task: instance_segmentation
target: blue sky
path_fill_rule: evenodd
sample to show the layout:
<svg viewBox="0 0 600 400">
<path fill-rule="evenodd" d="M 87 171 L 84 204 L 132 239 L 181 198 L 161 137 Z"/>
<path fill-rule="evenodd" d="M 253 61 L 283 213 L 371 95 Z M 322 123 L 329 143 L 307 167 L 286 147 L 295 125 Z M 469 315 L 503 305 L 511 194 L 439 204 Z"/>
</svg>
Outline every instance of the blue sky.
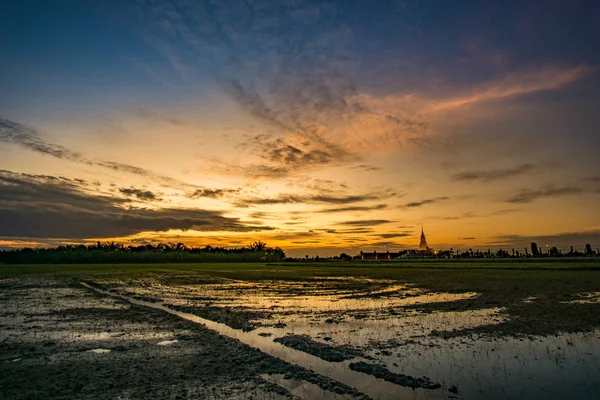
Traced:
<svg viewBox="0 0 600 400">
<path fill-rule="evenodd" d="M 418 225 L 425 222 L 437 247 L 510 245 L 515 237 L 551 241 L 562 246 L 575 235 L 597 244 L 600 228 L 598 205 L 599 86 L 600 4 L 596 1 L 254 1 L 84 1 L 58 0 L 54 1 L 8 1 L 0 15 L 0 44 L 4 55 L 0 70 L 0 167 L 4 172 L 4 186 L 18 178 L 23 190 L 61 190 L 72 195 L 54 199 L 48 210 L 71 210 L 84 197 L 90 201 L 105 201 L 107 215 L 136 215 L 148 209 L 162 215 L 208 212 L 232 223 L 228 225 L 176 222 L 114 230 L 95 220 L 99 227 L 84 236 L 37 229 L 30 215 L 15 205 L 24 203 L 24 197 L 5 197 L 5 218 L 32 229 L 6 228 L 0 235 L 4 245 L 43 244 L 111 238 L 126 241 L 180 240 L 233 245 L 258 237 L 303 254 L 308 250 L 330 252 L 410 247 L 418 240 Z M 69 179 L 69 187 L 59 186 L 50 177 Z"/>
</svg>

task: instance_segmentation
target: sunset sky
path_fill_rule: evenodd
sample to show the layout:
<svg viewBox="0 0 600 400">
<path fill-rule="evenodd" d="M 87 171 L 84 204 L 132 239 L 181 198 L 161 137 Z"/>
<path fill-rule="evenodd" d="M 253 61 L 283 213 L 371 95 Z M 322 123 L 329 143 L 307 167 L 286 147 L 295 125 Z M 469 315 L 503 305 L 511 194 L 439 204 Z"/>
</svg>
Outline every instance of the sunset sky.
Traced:
<svg viewBox="0 0 600 400">
<path fill-rule="evenodd" d="M 535 240 L 541 246 L 600 246 L 600 1 L 580 1 L 399 1 L 330 0 L 151 1 L 7 0 L 0 11 L 0 247 L 42 246 L 112 240 L 128 243 L 168 241 L 197 245 L 240 246 L 259 239 L 294 256 L 324 255 L 417 248 L 422 223 L 431 246 L 437 249 L 520 248 Z"/>
</svg>

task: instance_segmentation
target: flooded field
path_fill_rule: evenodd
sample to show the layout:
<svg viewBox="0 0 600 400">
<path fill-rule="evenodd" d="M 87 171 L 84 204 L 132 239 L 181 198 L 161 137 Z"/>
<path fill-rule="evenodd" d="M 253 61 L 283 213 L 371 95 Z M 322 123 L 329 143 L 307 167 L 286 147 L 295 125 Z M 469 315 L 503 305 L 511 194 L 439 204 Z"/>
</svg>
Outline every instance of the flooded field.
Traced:
<svg viewBox="0 0 600 400">
<path fill-rule="evenodd" d="M 0 389 L 10 398 L 137 398 L 368 399 L 571 399 L 600 398 L 600 271 L 594 268 L 578 269 L 383 268 L 376 266 L 342 267 L 251 265 L 198 265 L 83 268 L 71 267 L 5 271 L 0 280 Z"/>
</svg>

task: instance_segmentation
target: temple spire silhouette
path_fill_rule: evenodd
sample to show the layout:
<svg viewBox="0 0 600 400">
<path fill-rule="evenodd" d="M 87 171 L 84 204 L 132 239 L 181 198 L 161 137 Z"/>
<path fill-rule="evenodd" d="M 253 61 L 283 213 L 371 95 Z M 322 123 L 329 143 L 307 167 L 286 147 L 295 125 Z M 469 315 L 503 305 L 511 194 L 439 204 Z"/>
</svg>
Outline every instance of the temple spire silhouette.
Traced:
<svg viewBox="0 0 600 400">
<path fill-rule="evenodd" d="M 422 226 L 422 229 L 419 247 L 419 251 L 426 251 L 430 248 L 429 247 L 427 243 L 423 228 L 423 224 Z"/>
</svg>

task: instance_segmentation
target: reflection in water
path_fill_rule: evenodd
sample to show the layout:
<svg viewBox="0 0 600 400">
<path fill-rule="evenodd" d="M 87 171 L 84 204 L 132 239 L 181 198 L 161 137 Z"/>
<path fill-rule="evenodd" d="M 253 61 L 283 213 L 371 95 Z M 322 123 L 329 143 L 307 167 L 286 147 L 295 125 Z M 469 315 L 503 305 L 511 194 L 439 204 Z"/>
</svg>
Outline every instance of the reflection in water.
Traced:
<svg viewBox="0 0 600 400">
<path fill-rule="evenodd" d="M 83 286 L 103 294 L 124 299 L 131 303 L 160 310 L 190 321 L 198 323 L 225 336 L 236 339 L 265 353 L 295 365 L 303 367 L 347 385 L 375 399 L 444 399 L 444 393 L 440 390 L 411 389 L 384 381 L 367 374 L 351 370 L 346 364 L 328 362 L 303 352 L 289 348 L 278 343 L 273 342 L 271 338 L 261 336 L 254 332 L 245 332 L 231 328 L 226 325 L 208 320 L 191 314 L 173 310 L 161 304 L 148 302 L 96 288 L 82 282 Z"/>
<path fill-rule="evenodd" d="M 163 340 L 165 341 L 158 342 L 157 345 L 162 346 L 166 346 L 171 345 L 179 342 L 177 341 L 179 340 Z"/>
<path fill-rule="evenodd" d="M 581 293 L 577 295 L 578 298 L 573 300 L 567 301 L 562 302 L 562 303 L 569 304 L 585 304 L 600 303 L 600 292 L 584 292 L 586 293 Z"/>
<path fill-rule="evenodd" d="M 432 347 L 425 345 L 414 344 L 397 348 L 391 355 L 378 355 L 391 371 L 417 376 L 425 375 L 435 381 L 444 382 L 453 382 L 459 386 L 461 396 L 467 399 L 474 398 L 497 399 L 517 398 L 536 399 L 585 399 L 600 398 L 600 330 L 589 333 L 562 334 L 558 336 L 523 338 L 509 338 L 490 340 L 470 340 L 466 342 L 458 338 L 447 340 L 443 346 Z"/>
<path fill-rule="evenodd" d="M 344 290 L 334 287 L 319 285 L 309 282 L 259 283 L 234 282 L 226 284 L 167 286 L 156 283 L 149 286 L 120 287 L 132 295 L 154 297 L 159 297 L 164 302 L 179 305 L 198 305 L 199 300 L 203 306 L 208 302 L 212 305 L 223 307 L 242 307 L 255 310 L 268 310 L 276 312 L 280 309 L 286 312 L 315 312 L 358 311 L 378 309 L 386 309 L 421 304 L 448 302 L 476 298 L 479 294 L 474 292 L 456 293 L 428 292 L 405 285 L 391 285 L 379 290 L 369 291 L 364 289 Z M 370 283 L 366 279 L 364 283 Z"/>
<path fill-rule="evenodd" d="M 112 350 L 106 349 L 98 348 L 100 349 L 94 349 L 87 351 L 89 352 L 99 354 L 109 353 Z"/>
<path fill-rule="evenodd" d="M 285 379 L 284 375 L 280 374 L 265 374 L 260 376 L 267 381 L 278 385 L 288 390 L 293 395 L 301 399 L 312 400 L 343 400 L 352 399 L 352 396 L 339 394 L 330 391 L 326 391 L 322 389 L 317 385 L 304 381 L 292 379 Z"/>
<path fill-rule="evenodd" d="M 310 315 L 296 315 L 284 316 L 279 320 L 283 323 L 277 327 L 259 327 L 256 331 L 260 333 L 271 333 L 276 337 L 280 337 L 290 333 L 297 334 L 306 334 L 317 340 L 331 344 L 357 346 L 359 347 L 366 346 L 398 345 L 414 338 L 422 338 L 429 335 L 433 331 L 440 332 L 473 328 L 483 325 L 498 324 L 506 320 L 501 313 L 503 309 L 497 308 L 491 308 L 471 311 L 451 312 L 435 312 L 428 314 L 415 314 L 411 316 L 396 317 L 380 315 L 380 319 L 349 319 L 334 323 L 325 323 L 321 320 L 316 320 Z M 441 338 L 428 338 L 429 341 L 444 342 Z M 268 324 L 269 320 L 258 320 L 258 322 Z"/>
<path fill-rule="evenodd" d="M 297 282 L 258 283 L 236 282 L 196 285 L 169 286 L 156 283 L 150 286 L 119 286 L 126 293 L 158 298 L 170 304 L 198 307 L 209 305 L 236 310 L 260 311 L 252 321 L 259 326 L 254 332 L 243 332 L 197 317 L 193 318 L 224 335 L 236 338 L 267 353 L 345 383 L 375 398 L 427 398 L 434 396 L 454 397 L 446 391 L 413 391 L 364 375 L 356 375 L 346 367 L 352 360 L 341 363 L 330 363 L 271 341 L 288 334 L 307 335 L 314 341 L 335 346 L 350 346 L 361 351 L 372 363 L 382 362 L 390 372 L 418 377 L 425 376 L 447 388 L 457 384 L 460 397 L 494 399 L 517 398 L 539 399 L 600 398 L 600 331 L 585 333 L 566 333 L 550 337 L 504 338 L 500 339 L 476 335 L 451 338 L 442 333 L 504 323 L 511 318 L 504 308 L 495 307 L 462 311 L 435 311 L 428 313 L 401 309 L 408 305 L 456 301 L 476 298 L 478 293 L 433 293 L 387 281 L 373 282 L 377 290 L 369 291 L 359 287 L 340 290 L 325 283 Z M 312 393 L 306 383 L 271 376 L 270 381 L 285 387 Z M 600 301 L 600 292 L 579 293 L 566 303 L 596 303 Z M 541 301 L 536 297 L 530 296 L 520 300 L 526 304 Z"/>
</svg>

